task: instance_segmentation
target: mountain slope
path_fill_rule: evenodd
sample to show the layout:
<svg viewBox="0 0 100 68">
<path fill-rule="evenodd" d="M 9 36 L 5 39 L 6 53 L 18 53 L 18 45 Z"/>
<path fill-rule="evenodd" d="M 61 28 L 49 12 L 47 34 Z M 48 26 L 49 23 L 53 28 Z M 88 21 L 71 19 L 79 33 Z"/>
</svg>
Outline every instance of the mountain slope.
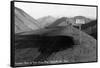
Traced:
<svg viewBox="0 0 100 68">
<path fill-rule="evenodd" d="M 63 60 L 71 62 L 85 62 L 92 61 L 96 61 L 97 56 L 96 55 L 96 49 L 97 43 L 95 39 L 87 34 L 71 26 L 67 26 L 69 27 L 66 27 L 62 30 L 57 31 L 48 33 L 47 35 L 53 36 L 62 35 L 66 36 L 70 36 L 74 37 L 75 42 L 76 40 L 76 45 L 74 45 L 74 48 L 62 51 L 55 54 L 49 58 L 47 59 L 50 60 Z M 81 44 L 80 41 L 80 37 L 81 39 Z"/>
<path fill-rule="evenodd" d="M 51 28 L 59 25 L 60 26 L 65 26 L 66 24 L 66 19 L 68 18 L 64 17 L 62 17 L 58 19 L 51 24 L 47 26 L 47 28 Z"/>
<path fill-rule="evenodd" d="M 95 39 L 87 34 L 81 31 L 76 28 L 75 28 L 72 26 L 68 26 L 64 27 L 60 29 L 53 31 L 48 31 L 50 32 L 46 31 L 42 34 L 48 36 L 70 36 L 74 38 L 74 42 L 77 44 L 73 46 L 75 47 L 68 49 L 66 49 L 62 51 L 60 51 L 56 53 L 54 53 L 50 56 L 48 56 L 50 57 L 46 59 L 49 61 L 52 60 L 56 61 L 54 60 L 64 61 L 62 60 L 67 61 L 69 61 L 66 63 L 70 62 L 68 63 L 73 62 L 85 62 L 92 61 L 96 61 L 97 56 L 96 55 L 96 48 L 97 44 Z M 55 28 L 57 27 L 53 27 L 52 29 Z M 32 34 L 31 35 L 29 34 L 27 35 L 31 36 Z M 80 37 L 81 39 L 81 44 L 80 41 Z M 50 27 L 49 29 L 51 29 Z M 80 35 L 81 33 L 81 37 Z"/>
<path fill-rule="evenodd" d="M 33 18 L 21 9 L 20 9 L 16 7 L 15 8 L 15 33 L 17 33 L 29 31 L 37 29 L 41 28 L 40 27 L 39 23 Z"/>
<path fill-rule="evenodd" d="M 65 61 L 68 63 L 73 62 L 86 62 L 93 61 L 97 61 L 97 56 L 96 52 L 98 51 L 96 49 L 97 45 L 97 41 L 91 36 L 82 31 L 81 31 L 78 29 L 74 27 L 69 25 L 65 26 L 60 26 L 58 25 L 64 22 L 65 22 L 66 18 L 64 18 L 59 21 L 55 23 L 48 28 L 44 28 L 37 31 L 32 33 L 32 31 L 29 31 L 28 34 L 27 33 L 26 31 L 26 35 L 29 35 L 30 36 L 36 34 L 44 35 L 49 36 L 69 36 L 73 37 L 76 44 L 75 44 L 73 48 L 67 49 L 62 50 L 64 51 L 60 51 L 56 53 L 54 53 L 48 58 L 47 59 L 48 61 L 52 60 L 57 61 L 62 61 L 62 64 L 64 60 Z M 29 53 L 28 51 L 24 54 L 26 55 L 27 52 L 28 54 L 29 55 L 30 51 Z M 21 57 L 25 57 L 25 56 L 20 56 L 19 54 L 18 58 L 19 56 Z M 30 60 L 32 59 L 27 58 L 26 59 Z M 34 52 L 32 51 L 30 52 L 32 53 Z M 25 59 L 23 60 L 24 62 L 25 60 Z M 31 56 L 26 56 L 29 57 Z M 23 35 L 25 35 L 24 33 Z M 80 41 L 81 39 L 81 43 Z M 68 43 L 67 41 L 66 43 Z"/>
<path fill-rule="evenodd" d="M 51 16 L 44 16 L 46 17 L 39 18 L 38 21 L 41 25 L 41 27 L 45 27 L 48 26 L 48 25 L 53 23 L 53 22 L 57 19 Z"/>
<path fill-rule="evenodd" d="M 85 24 L 82 24 L 81 26 L 81 30 L 92 36 L 96 39 L 97 39 L 97 20 L 93 20 Z M 74 27 L 79 28 L 78 26 L 74 26 Z"/>
</svg>

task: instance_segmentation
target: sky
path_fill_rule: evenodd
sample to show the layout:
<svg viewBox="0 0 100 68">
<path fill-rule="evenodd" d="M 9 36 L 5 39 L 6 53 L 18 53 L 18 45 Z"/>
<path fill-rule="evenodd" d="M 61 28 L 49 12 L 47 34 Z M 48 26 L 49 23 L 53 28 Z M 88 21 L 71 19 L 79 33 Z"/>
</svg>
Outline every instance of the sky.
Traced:
<svg viewBox="0 0 100 68">
<path fill-rule="evenodd" d="M 16 2 L 15 5 L 15 7 L 17 7 L 23 10 L 31 16 L 36 19 L 46 16 L 61 17 L 68 17 L 81 16 L 85 16 L 86 17 L 95 19 L 96 17 L 96 7 L 92 7 L 82 6 L 68 5 L 59 5 L 55 4 L 57 5 L 51 4 L 47 4 L 33 3 L 18 2 Z"/>
</svg>

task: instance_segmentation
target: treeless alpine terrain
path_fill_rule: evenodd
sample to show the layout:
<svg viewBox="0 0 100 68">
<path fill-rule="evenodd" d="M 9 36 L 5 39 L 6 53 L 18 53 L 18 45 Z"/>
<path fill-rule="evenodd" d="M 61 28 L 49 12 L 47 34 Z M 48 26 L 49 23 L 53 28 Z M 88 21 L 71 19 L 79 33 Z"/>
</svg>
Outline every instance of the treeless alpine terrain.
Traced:
<svg viewBox="0 0 100 68">
<path fill-rule="evenodd" d="M 32 61 L 36 62 L 53 61 L 61 61 L 61 63 L 66 63 L 67 60 L 67 63 L 76 62 L 84 62 L 97 61 L 96 48 L 96 40 L 92 37 L 85 33 L 79 30 L 78 29 L 71 26 L 67 26 L 60 30 L 53 31 L 47 32 L 49 33 L 44 33 L 44 37 L 42 33 L 42 35 L 25 35 L 19 36 L 19 39 L 15 41 L 16 47 L 16 62 L 21 62 L 28 61 L 32 62 Z M 81 39 L 81 43 L 80 41 Z"/>
<path fill-rule="evenodd" d="M 52 56 L 47 60 L 59 60 L 68 61 L 69 63 L 72 62 L 84 62 L 97 61 L 97 52 L 96 54 L 97 50 L 97 43 L 96 39 L 95 39 L 91 36 L 73 27 L 69 26 L 67 28 L 66 26 L 63 30 L 56 32 L 48 33 L 48 35 L 53 35 L 53 36 L 57 35 L 55 36 L 60 35 L 69 36 L 73 37 L 75 42 L 76 42 L 76 46 L 75 44 L 74 47 L 69 49 L 63 50 L 65 51 L 61 51 L 57 53 L 55 53 L 57 54 Z"/>
<path fill-rule="evenodd" d="M 97 61 L 97 43 L 96 39 L 95 39 L 91 36 L 80 30 L 70 25 L 62 26 L 57 26 L 60 24 L 64 22 L 65 23 L 66 18 L 64 17 L 60 19 L 57 20 L 50 25 L 50 28 L 49 26 L 45 28 L 38 28 L 41 26 L 38 26 L 38 22 L 25 13 L 21 10 L 20 9 L 16 9 L 15 26 L 15 42 L 14 40 L 15 46 L 15 62 L 17 63 L 24 62 L 44 62 L 46 61 L 51 63 L 44 63 L 44 64 L 61 63 L 81 62 L 86 62 Z M 31 65 L 39 65 L 34 63 Z M 35 26 L 35 30 L 33 30 L 34 28 Z M 59 62 L 54 62 L 57 61 Z M 42 63 L 38 63 L 40 64 Z M 24 28 L 26 29 L 23 29 Z"/>
</svg>

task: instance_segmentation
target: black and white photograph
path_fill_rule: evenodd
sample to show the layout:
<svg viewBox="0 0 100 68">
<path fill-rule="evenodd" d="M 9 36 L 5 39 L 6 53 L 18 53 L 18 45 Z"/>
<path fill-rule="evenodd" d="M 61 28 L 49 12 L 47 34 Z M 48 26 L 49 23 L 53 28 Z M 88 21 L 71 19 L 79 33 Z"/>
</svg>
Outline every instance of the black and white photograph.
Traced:
<svg viewBox="0 0 100 68">
<path fill-rule="evenodd" d="M 97 62 L 97 40 L 98 42 L 97 33 L 97 23 L 98 25 L 97 19 L 98 21 L 97 14 L 97 6 L 95 5 L 85 5 L 71 4 L 55 3 L 37 2 L 26 2 L 14 1 L 11 3 L 13 3 L 11 7 L 12 13 L 12 23 L 11 21 L 12 27 L 12 39 L 11 52 L 11 62 L 15 67 L 26 66 L 32 66 L 47 65 L 64 64 L 83 63 L 93 62 Z"/>
</svg>

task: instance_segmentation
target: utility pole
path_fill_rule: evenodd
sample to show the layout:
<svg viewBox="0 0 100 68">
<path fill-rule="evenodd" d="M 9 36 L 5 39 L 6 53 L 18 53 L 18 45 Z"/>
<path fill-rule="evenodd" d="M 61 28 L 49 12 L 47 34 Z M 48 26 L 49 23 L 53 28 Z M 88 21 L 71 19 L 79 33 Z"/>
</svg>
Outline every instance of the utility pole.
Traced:
<svg viewBox="0 0 100 68">
<path fill-rule="evenodd" d="M 80 33 L 79 31 L 80 35 L 79 33 L 80 39 L 80 45 L 82 40 L 81 37 L 82 32 L 81 34 L 81 28 L 82 24 L 85 24 L 85 21 L 82 19 L 76 19 L 76 24 L 80 25 L 79 26 Z"/>
<path fill-rule="evenodd" d="M 80 37 L 80 45 L 81 43 L 81 24 L 79 24 L 80 35 L 79 33 Z"/>
</svg>

